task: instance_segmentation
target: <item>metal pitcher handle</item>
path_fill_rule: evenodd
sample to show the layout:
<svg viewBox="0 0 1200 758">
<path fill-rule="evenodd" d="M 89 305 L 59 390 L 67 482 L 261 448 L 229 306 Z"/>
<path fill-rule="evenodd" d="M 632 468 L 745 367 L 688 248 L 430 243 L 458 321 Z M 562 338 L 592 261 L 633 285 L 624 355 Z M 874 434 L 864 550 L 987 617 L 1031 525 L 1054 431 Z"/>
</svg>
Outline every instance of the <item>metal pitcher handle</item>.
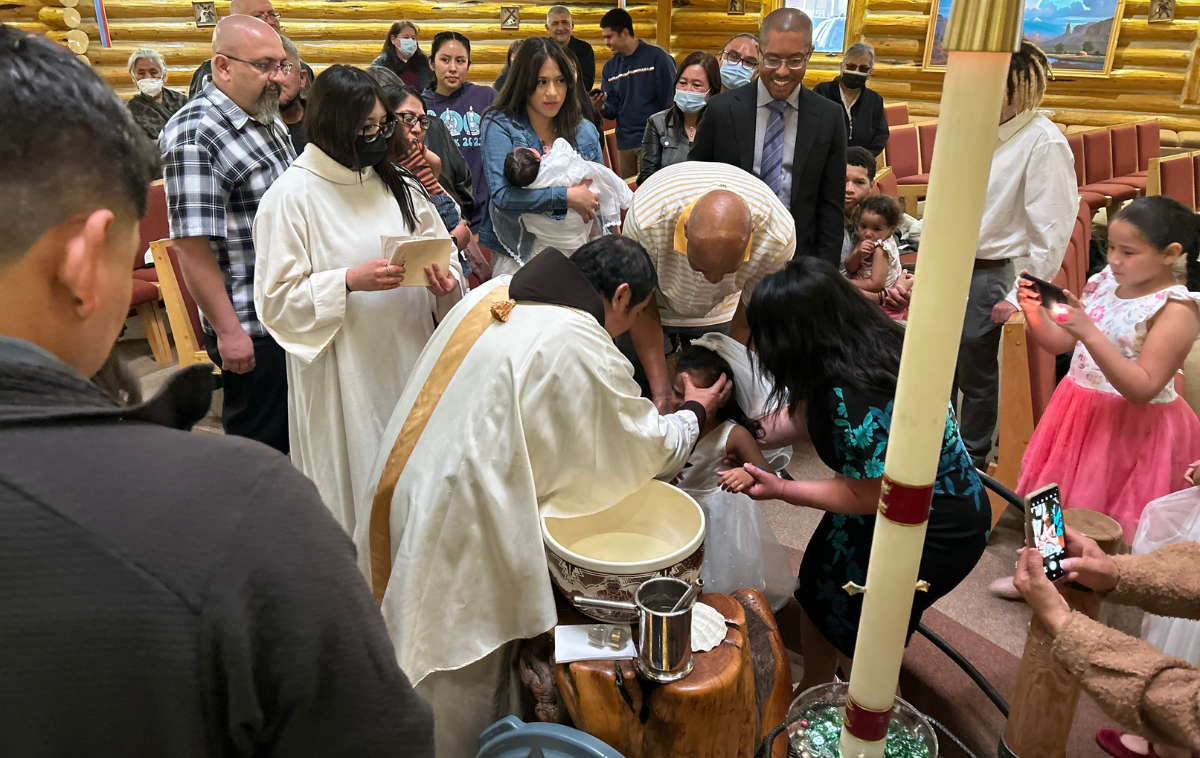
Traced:
<svg viewBox="0 0 1200 758">
<path fill-rule="evenodd" d="M 571 601 L 577 605 L 601 609 L 629 611 L 638 611 L 637 606 L 633 603 L 625 601 L 618 601 L 587 597 L 579 593 L 572 593 L 571 597 Z"/>
</svg>

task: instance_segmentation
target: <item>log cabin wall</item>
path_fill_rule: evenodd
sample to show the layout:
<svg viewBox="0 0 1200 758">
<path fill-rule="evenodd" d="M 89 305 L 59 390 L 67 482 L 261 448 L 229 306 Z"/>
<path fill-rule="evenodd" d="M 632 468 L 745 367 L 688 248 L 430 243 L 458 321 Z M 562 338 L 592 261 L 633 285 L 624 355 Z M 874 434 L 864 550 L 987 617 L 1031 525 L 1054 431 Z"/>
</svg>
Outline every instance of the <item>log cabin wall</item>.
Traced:
<svg viewBox="0 0 1200 758">
<path fill-rule="evenodd" d="M 490 85 L 502 67 L 511 41 L 544 34 L 545 11 L 551 3 L 521 6 L 520 30 L 500 30 L 500 8 L 517 2 L 424 2 L 417 0 L 274 0 L 284 34 L 296 43 L 303 60 L 319 72 L 335 62 L 366 66 L 378 55 L 390 23 L 407 18 L 419 25 L 421 49 L 428 54 L 433 34 L 445 30 L 459 31 L 472 40 L 471 81 Z M 63 4 L 74 4 L 83 21 L 76 26 L 88 36 L 85 57 L 124 99 L 137 94 L 126 70 L 128 56 L 139 47 L 148 46 L 162 54 L 168 67 L 168 87 L 185 91 L 193 71 L 210 56 L 211 29 L 194 25 L 191 2 L 176 0 L 109 0 L 105 1 L 113 47 L 100 47 L 93 0 L 0 0 L 0 20 L 65 43 L 68 27 L 62 22 Z M 696 49 L 719 50 L 729 36 L 740 31 L 757 32 L 759 2 L 746 3 L 745 16 L 726 16 L 726 0 L 676 0 L 675 8 L 668 2 L 661 11 L 654 0 L 629 1 L 626 6 L 634 20 L 636 35 L 648 42 L 671 45 L 678 58 Z M 615 2 L 564 2 L 572 10 L 576 36 L 593 44 L 598 70 L 611 55 L 602 42 L 599 21 Z M 218 17 L 228 15 L 229 0 L 216 1 Z M 659 17 L 665 18 L 666 39 L 659 36 Z"/>
<path fill-rule="evenodd" d="M 1089 78 L 1062 73 L 1050 85 L 1045 105 L 1061 123 L 1098 126 L 1160 116 L 1165 129 L 1200 132 L 1200 69 L 1195 56 L 1200 18 L 1200 0 L 1178 0 L 1174 22 L 1148 24 L 1149 0 L 1125 0 L 1121 13 L 1120 28 L 1111 74 Z M 542 33 L 546 4 L 522 6 L 520 30 L 500 30 L 499 2 L 424 2 L 417 0 L 277 0 L 284 32 L 297 43 L 303 59 L 319 71 L 336 61 L 366 66 L 378 53 L 390 22 L 409 18 L 421 27 L 422 48 L 427 52 L 433 34 L 441 30 L 459 30 L 473 41 L 472 81 L 489 84 L 499 72 L 510 41 Z M 190 2 L 179 0 L 106 0 L 114 47 L 106 49 L 98 45 L 93 0 L 0 0 L 0 20 L 66 43 L 69 35 L 101 74 L 126 99 L 135 92 L 125 70 L 127 56 L 143 44 L 159 50 L 168 63 L 170 86 L 184 89 L 193 70 L 208 57 L 211 29 L 194 26 Z M 862 39 L 874 45 L 879 56 L 872 86 L 887 99 L 907 101 L 914 115 L 937 116 L 943 73 L 921 67 L 933 0 L 850 0 L 847 15 L 848 43 Z M 728 0 L 632 0 L 627 5 L 640 38 L 666 46 L 678 60 L 693 50 L 717 51 L 732 34 L 757 31 L 763 8 L 757 0 L 745 3 L 745 15 L 727 15 Z M 599 19 L 615 2 L 568 2 L 576 21 L 576 35 L 594 44 L 598 69 L 610 55 L 600 40 Z M 841 55 L 815 54 L 805 81 L 810 86 L 836 76 Z M 228 0 L 217 1 L 219 16 L 228 13 Z M 782 4 L 781 0 L 766 0 L 765 11 Z"/>
<path fill-rule="evenodd" d="M 1119 35 L 1111 73 L 1107 76 L 1084 77 L 1061 73 L 1050 83 L 1044 107 L 1054 112 L 1054 120 L 1068 124 L 1103 126 L 1160 116 L 1164 129 L 1200 131 L 1200 76 L 1195 59 L 1198 28 L 1200 24 L 1200 1 L 1178 0 L 1174 22 L 1148 23 L 1149 0 L 1125 0 L 1121 16 Z M 873 45 L 877 52 L 876 72 L 871 87 L 890 100 L 907 101 L 913 115 L 937 116 L 943 73 L 922 68 L 932 0 L 849 0 L 847 43 L 863 40 Z M 815 54 L 805 81 L 809 86 L 835 77 L 840 64 L 840 57 Z"/>
</svg>

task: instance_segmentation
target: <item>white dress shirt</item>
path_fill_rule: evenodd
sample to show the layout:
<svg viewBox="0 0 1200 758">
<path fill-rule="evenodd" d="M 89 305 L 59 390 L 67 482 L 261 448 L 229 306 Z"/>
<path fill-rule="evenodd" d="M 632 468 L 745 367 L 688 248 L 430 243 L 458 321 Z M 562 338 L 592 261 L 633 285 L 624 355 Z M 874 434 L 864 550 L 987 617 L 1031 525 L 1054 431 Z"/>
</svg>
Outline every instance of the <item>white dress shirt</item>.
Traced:
<svg viewBox="0 0 1200 758">
<path fill-rule="evenodd" d="M 792 178 L 792 167 L 795 150 L 798 116 L 798 105 L 802 84 L 798 84 L 786 101 L 789 107 L 784 109 L 784 139 L 782 159 L 781 188 L 780 192 L 785 206 L 790 209 Z M 757 85 L 757 111 L 753 171 L 755 176 L 762 178 L 761 165 L 765 134 L 770 113 L 768 106 L 774 99 L 760 79 Z"/>
<path fill-rule="evenodd" d="M 1079 200 L 1072 152 L 1064 136 L 1048 118 L 1034 111 L 1026 111 L 1000 126 L 993 159 L 976 258 L 984 260 L 1027 259 L 1024 268 L 1032 275 L 1050 282 L 1059 270 L 1075 224 Z M 1015 286 L 1006 299 L 1016 305 Z"/>
</svg>

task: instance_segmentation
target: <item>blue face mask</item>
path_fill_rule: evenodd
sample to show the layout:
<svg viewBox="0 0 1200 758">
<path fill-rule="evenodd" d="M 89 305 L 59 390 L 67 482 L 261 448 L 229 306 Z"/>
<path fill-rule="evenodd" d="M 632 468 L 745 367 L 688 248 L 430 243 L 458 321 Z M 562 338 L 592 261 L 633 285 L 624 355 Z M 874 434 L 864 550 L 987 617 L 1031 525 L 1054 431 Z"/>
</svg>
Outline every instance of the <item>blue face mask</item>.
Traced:
<svg viewBox="0 0 1200 758">
<path fill-rule="evenodd" d="M 739 63 L 735 63 L 727 61 L 721 64 L 720 69 L 721 79 L 724 86 L 728 89 L 734 89 L 750 82 L 751 72 Z"/>
<path fill-rule="evenodd" d="M 418 44 L 416 40 L 408 38 L 401 38 L 398 45 L 399 52 L 406 58 L 411 57 L 417 50 Z"/>
<path fill-rule="evenodd" d="M 674 101 L 677 107 L 684 113 L 690 114 L 698 112 L 704 108 L 706 104 L 706 93 L 680 90 L 676 89 L 674 96 Z"/>
</svg>

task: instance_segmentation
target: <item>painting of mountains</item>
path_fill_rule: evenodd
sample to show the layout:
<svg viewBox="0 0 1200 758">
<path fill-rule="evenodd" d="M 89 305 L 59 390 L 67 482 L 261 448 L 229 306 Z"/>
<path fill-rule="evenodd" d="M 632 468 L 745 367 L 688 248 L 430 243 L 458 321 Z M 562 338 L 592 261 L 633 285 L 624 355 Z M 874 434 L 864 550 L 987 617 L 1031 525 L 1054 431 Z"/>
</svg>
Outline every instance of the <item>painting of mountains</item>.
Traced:
<svg viewBox="0 0 1200 758">
<path fill-rule="evenodd" d="M 1115 32 L 1114 19 L 1119 17 L 1123 0 L 1026 0 L 1024 14 L 1023 34 L 1043 49 L 1054 69 L 1059 72 L 1106 74 L 1112 66 L 1109 57 L 1110 40 Z M 945 65 L 947 54 L 943 43 L 952 0 L 938 0 L 935 13 L 931 21 L 926 48 L 926 66 L 939 67 Z"/>
</svg>

